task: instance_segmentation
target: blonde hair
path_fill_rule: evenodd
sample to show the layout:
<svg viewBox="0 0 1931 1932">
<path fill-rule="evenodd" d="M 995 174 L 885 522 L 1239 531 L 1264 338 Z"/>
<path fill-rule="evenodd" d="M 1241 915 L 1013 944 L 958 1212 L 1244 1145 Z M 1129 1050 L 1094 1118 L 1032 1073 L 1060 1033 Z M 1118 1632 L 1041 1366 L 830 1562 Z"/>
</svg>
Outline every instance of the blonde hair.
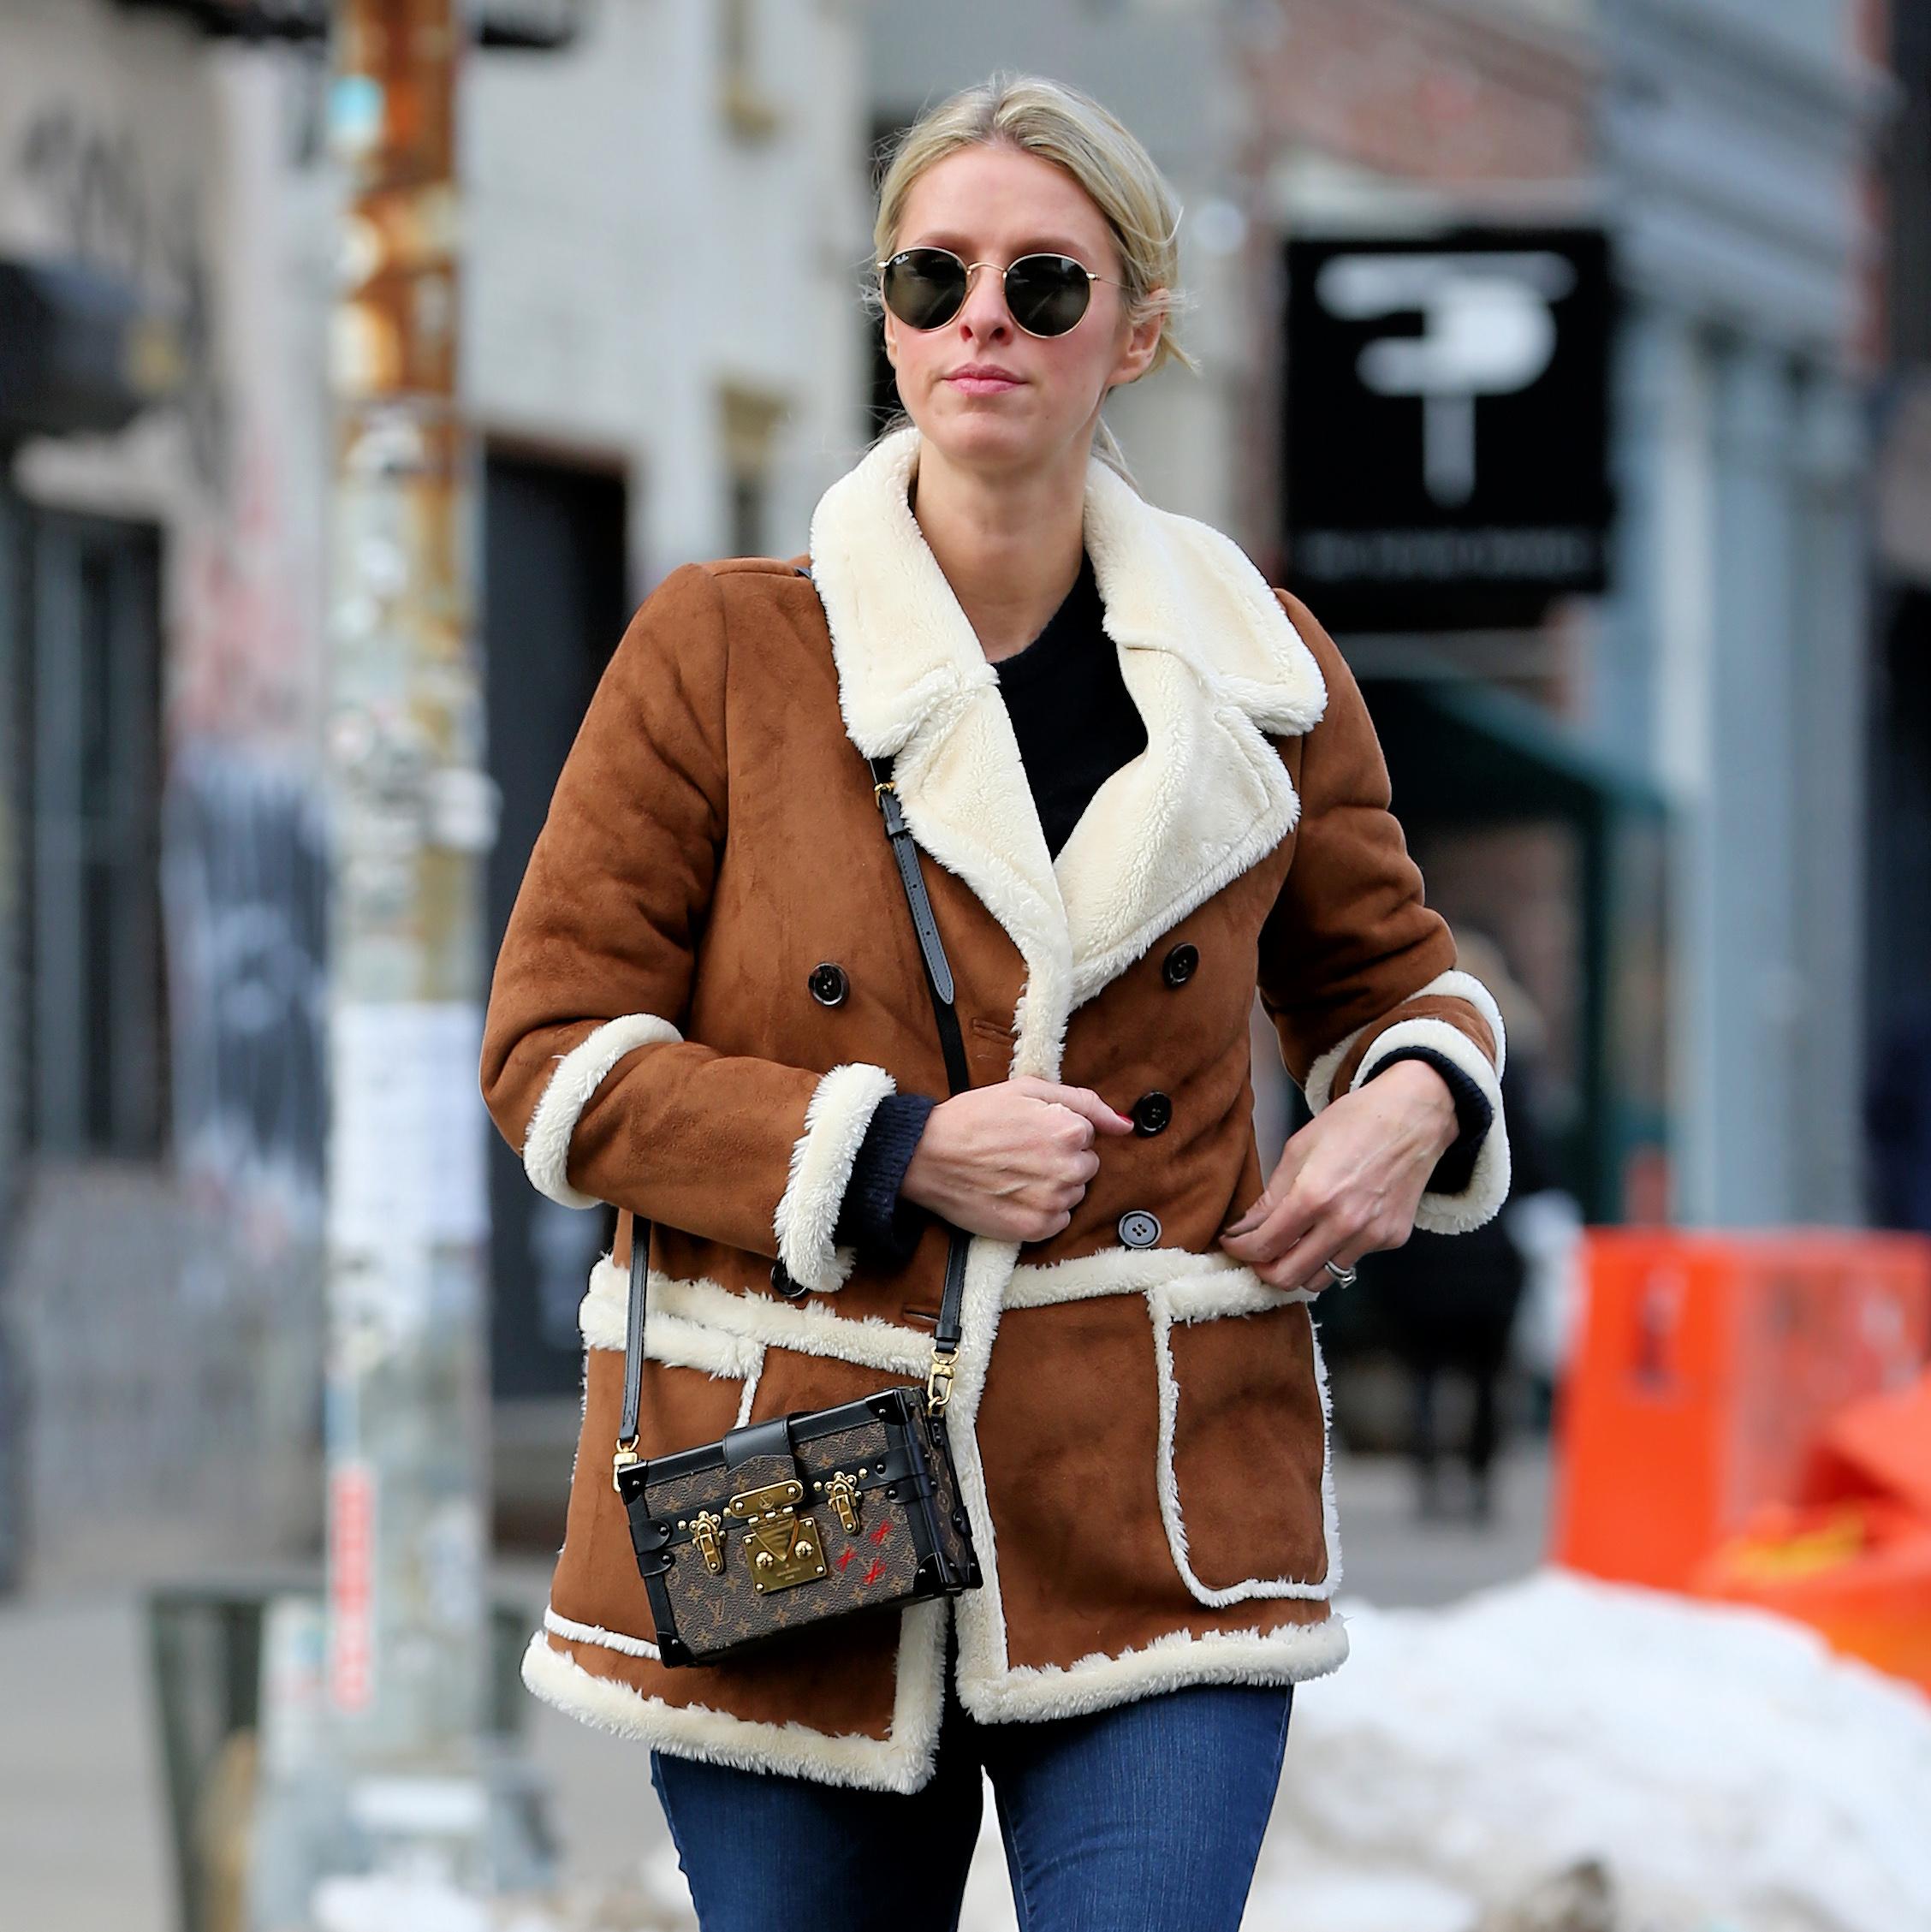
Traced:
<svg viewBox="0 0 1931 1932">
<path fill-rule="evenodd" d="M 882 324 L 884 312 L 875 266 L 891 255 L 912 187 L 928 168 L 968 146 L 1003 146 L 1051 161 L 1071 175 L 1102 213 L 1120 257 L 1122 300 L 1131 326 L 1158 313 L 1162 327 L 1147 375 L 1173 360 L 1197 375 L 1200 366 L 1176 339 L 1173 318 L 1192 301 L 1179 287 L 1177 235 L 1182 205 L 1142 144 L 1098 101 L 1073 86 L 1042 77 L 995 73 L 984 82 L 961 91 L 922 115 L 885 150 L 874 232 L 874 262 L 865 278 L 864 306 Z M 1094 452 L 1132 483 L 1123 453 L 1103 419 L 1095 426 Z M 901 408 L 879 433 L 882 438 L 912 420 Z"/>
</svg>

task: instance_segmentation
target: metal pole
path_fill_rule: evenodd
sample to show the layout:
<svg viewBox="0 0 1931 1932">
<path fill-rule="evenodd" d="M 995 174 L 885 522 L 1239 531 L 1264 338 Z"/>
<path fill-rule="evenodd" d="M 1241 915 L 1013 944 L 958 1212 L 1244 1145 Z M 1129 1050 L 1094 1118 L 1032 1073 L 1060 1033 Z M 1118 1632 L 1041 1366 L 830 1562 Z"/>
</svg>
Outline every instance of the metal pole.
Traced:
<svg viewBox="0 0 1931 1932">
<path fill-rule="evenodd" d="M 330 542 L 328 765 L 334 834 L 330 984 L 331 1127 L 328 1159 L 330 1690 L 340 1738 L 354 1759 L 389 1764 L 443 1763 L 464 1754 L 481 1713 L 486 1435 L 481 1317 L 484 1219 L 480 1124 L 469 1100 L 478 1051 L 481 986 L 482 712 L 469 603 L 469 445 L 457 413 L 458 208 L 454 120 L 460 42 L 455 0 L 339 0 L 330 122 L 349 178 L 331 347 L 334 477 Z"/>
<path fill-rule="evenodd" d="M 256 1926 L 479 1924 L 480 1899 L 541 1881 L 532 1786 L 483 1737 L 488 1644 L 485 1125 L 478 1086 L 483 987 L 483 859 L 494 836 L 494 791 L 483 772 L 483 699 L 471 624 L 472 452 L 457 406 L 460 193 L 455 149 L 456 92 L 465 34 L 460 0 L 336 0 L 329 130 L 348 178 L 330 350 L 333 465 L 328 576 L 329 704 L 324 756 L 333 824 L 328 1157 L 327 1602 L 324 1759 L 306 1792 L 283 1806 L 277 1856 L 257 1869 Z"/>
</svg>

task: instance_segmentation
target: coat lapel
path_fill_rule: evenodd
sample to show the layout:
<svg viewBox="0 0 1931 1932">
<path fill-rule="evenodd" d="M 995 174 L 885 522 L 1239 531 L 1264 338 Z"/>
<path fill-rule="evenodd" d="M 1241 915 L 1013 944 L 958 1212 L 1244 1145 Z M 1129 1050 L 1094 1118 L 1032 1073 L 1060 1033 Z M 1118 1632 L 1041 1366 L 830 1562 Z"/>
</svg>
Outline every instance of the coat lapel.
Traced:
<svg viewBox="0 0 1931 1932">
<path fill-rule="evenodd" d="M 1327 693 L 1317 666 L 1266 582 L 1233 542 L 1206 525 L 1151 506 L 1097 457 L 1089 466 L 1083 530 L 1124 681 L 1147 728 L 1147 748 L 1103 782 L 1055 861 L 1049 856 L 996 677 L 906 501 L 921 437 L 910 425 L 883 439 L 821 497 L 811 525 L 811 556 L 829 623 L 847 731 L 862 752 L 895 755 L 899 796 L 919 845 L 969 884 L 1013 938 L 1030 967 L 1012 1069 L 1056 1079 L 1066 1020 L 1181 918 L 1274 848 L 1294 826 L 1298 804 L 1280 756 L 1263 734 L 1304 731 L 1322 715 Z"/>
</svg>

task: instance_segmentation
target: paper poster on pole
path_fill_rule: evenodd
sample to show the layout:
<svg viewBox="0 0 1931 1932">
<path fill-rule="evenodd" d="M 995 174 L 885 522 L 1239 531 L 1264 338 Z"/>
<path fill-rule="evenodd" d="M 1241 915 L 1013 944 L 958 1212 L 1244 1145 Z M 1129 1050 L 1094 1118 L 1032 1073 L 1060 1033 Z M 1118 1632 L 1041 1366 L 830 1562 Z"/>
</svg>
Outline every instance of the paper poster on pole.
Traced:
<svg viewBox="0 0 1931 1932">
<path fill-rule="evenodd" d="M 329 1174 L 329 1239 L 336 1250 L 380 1250 L 398 1243 L 443 1244 L 483 1240 L 488 1233 L 485 1152 L 488 1123 L 478 1085 L 483 1009 L 472 1002 L 351 1004 L 337 1009 L 331 1022 L 332 1070 Z"/>
</svg>

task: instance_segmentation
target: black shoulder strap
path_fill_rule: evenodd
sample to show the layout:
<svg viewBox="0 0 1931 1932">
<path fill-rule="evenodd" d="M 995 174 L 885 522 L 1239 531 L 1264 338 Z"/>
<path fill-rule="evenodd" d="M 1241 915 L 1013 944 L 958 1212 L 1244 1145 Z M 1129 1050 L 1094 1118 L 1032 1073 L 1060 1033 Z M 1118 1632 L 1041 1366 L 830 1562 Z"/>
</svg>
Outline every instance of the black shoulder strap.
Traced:
<svg viewBox="0 0 1931 1932">
<path fill-rule="evenodd" d="M 916 845 L 895 793 L 891 757 L 870 758 L 875 797 L 882 812 L 918 937 L 952 1092 L 958 1093 L 972 1085 L 954 1001 L 955 985 L 934 916 Z M 640 1216 L 633 1216 L 623 1403 L 618 1436 L 618 1465 L 633 1461 L 639 1417 L 651 1223 Z M 963 1287 L 971 1235 L 954 1227 L 951 1231 L 945 1280 L 934 1337 L 934 1361 L 928 1380 L 928 1399 L 936 1411 L 943 1409 L 962 1328 Z"/>
</svg>

